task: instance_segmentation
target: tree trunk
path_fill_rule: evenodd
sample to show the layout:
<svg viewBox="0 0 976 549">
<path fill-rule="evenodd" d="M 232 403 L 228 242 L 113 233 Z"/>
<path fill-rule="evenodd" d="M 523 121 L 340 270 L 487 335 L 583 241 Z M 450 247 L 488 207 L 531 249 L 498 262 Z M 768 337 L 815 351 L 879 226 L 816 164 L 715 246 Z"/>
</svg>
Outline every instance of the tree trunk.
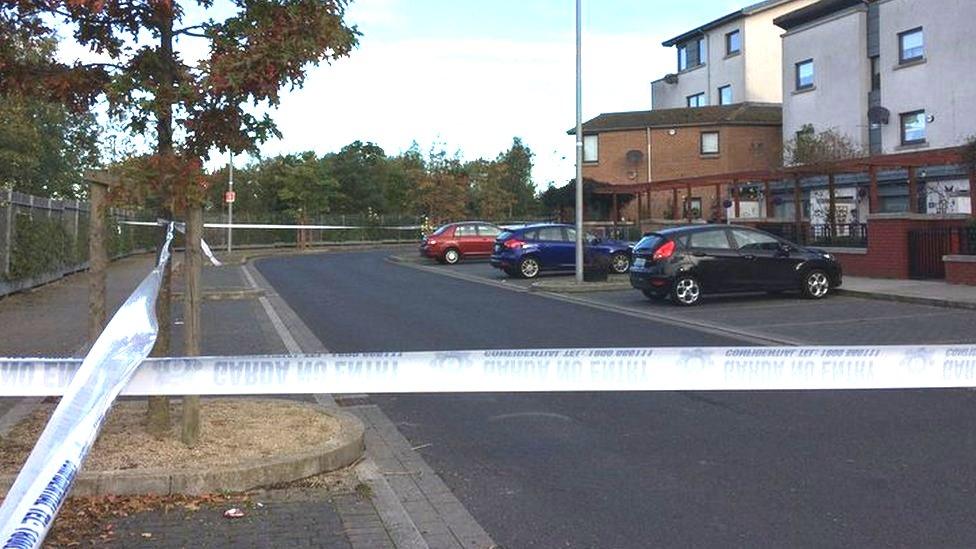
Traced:
<svg viewBox="0 0 976 549">
<path fill-rule="evenodd" d="M 201 281 L 202 260 L 201 243 L 203 225 L 202 206 L 192 205 L 187 208 L 186 229 L 186 245 L 184 265 L 185 281 L 184 317 L 185 339 L 184 356 L 199 356 L 201 344 L 201 320 L 200 311 L 202 298 Z M 188 446 L 192 447 L 198 443 L 200 435 L 199 396 L 185 396 L 183 400 L 182 423 L 182 441 Z"/>
<path fill-rule="evenodd" d="M 156 357 L 164 357 L 169 356 L 170 351 L 172 327 L 171 314 L 172 274 L 172 263 L 168 262 L 165 266 L 159 295 L 156 306 L 156 313 L 158 321 L 159 331 L 151 356 Z M 147 419 L 147 431 L 156 438 L 163 438 L 169 433 L 171 425 L 170 404 L 170 398 L 162 396 L 150 396 L 148 400 Z M 171 213 L 167 208 L 163 208 L 159 211 L 162 218 L 167 219 L 171 218 Z"/>
</svg>

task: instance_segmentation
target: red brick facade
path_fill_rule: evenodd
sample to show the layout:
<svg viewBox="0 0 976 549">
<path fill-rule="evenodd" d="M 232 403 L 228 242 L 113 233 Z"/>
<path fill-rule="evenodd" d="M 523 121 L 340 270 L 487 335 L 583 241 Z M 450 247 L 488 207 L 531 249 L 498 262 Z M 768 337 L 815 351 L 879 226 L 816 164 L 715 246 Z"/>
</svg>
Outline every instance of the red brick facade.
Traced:
<svg viewBox="0 0 976 549">
<path fill-rule="evenodd" d="M 909 240 L 909 231 L 919 229 L 933 229 L 941 227 L 960 227 L 966 224 L 966 219 L 942 219 L 916 214 L 883 214 L 871 216 L 868 222 L 868 244 L 867 253 L 846 253 L 840 250 L 834 250 L 846 275 L 883 278 L 907 279 L 910 275 Z M 966 267 L 958 268 L 958 278 L 963 281 L 966 277 Z M 947 264 L 947 279 L 949 279 L 949 265 Z"/>
<path fill-rule="evenodd" d="M 780 165 L 782 150 L 781 130 L 779 125 L 735 125 L 725 124 L 627 130 L 603 131 L 599 133 L 599 161 L 584 164 L 583 173 L 585 178 L 612 184 L 628 184 L 734 172 L 774 169 Z M 673 196 L 671 191 L 651 193 L 651 207 L 643 206 L 645 217 L 660 218 L 669 217 Z M 692 188 L 692 197 L 702 199 L 702 216 L 707 218 L 721 202 L 716 200 L 714 188 Z M 717 132 L 719 136 L 719 154 L 701 154 L 701 133 Z M 621 210 L 621 216 L 627 219 L 636 219 L 638 202 L 634 200 Z M 684 203 L 686 192 L 678 191 L 679 206 Z M 640 160 L 635 162 L 636 155 L 627 156 L 630 151 L 640 151 Z M 723 197 L 729 191 L 722 188 Z"/>
<path fill-rule="evenodd" d="M 948 283 L 970 285 L 976 286 L 976 262 L 974 257 L 950 256 L 945 263 L 946 269 L 946 280 Z"/>
</svg>

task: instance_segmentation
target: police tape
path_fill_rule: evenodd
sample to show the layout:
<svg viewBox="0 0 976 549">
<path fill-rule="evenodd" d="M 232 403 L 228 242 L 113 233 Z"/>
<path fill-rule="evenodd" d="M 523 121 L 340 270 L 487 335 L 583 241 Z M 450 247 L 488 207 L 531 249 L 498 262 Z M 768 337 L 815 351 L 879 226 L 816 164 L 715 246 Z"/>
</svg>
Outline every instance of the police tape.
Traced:
<svg viewBox="0 0 976 549">
<path fill-rule="evenodd" d="M 976 387 L 976 346 L 954 345 L 946 346 L 871 346 L 555 349 L 338 354 L 295 356 L 256 356 L 147 359 L 120 393 L 124 395 L 231 395 L 254 394 L 501 392 L 647 391 L 748 391 L 955 388 Z M 78 361 L 67 359 L 12 359 L 0 359 L 0 396 L 36 396 L 59 395 L 71 384 Z"/>
<path fill-rule="evenodd" d="M 63 396 L 0 507 L 0 545 L 4 548 L 31 548 L 40 546 L 95 439 L 106 414 L 114 400 L 152 349 L 158 332 L 155 306 L 165 266 L 169 260 L 174 228 L 172 222 L 167 229 L 165 239 L 155 266 L 114 315 L 83 361 L 76 363 L 76 370 L 60 392 Z"/>
<path fill-rule="evenodd" d="M 205 223 L 203 227 L 208 228 L 224 229 L 228 228 L 235 229 L 286 229 L 297 230 L 301 229 L 310 230 L 348 230 L 375 229 L 409 231 L 420 230 L 423 226 L 417 225 L 394 226 L 358 225 L 322 225 L 300 224 L 263 224 L 241 223 L 230 224 L 228 223 Z M 154 226 L 158 223 L 143 221 L 119 221 L 120 224 L 136 226 Z"/>
</svg>

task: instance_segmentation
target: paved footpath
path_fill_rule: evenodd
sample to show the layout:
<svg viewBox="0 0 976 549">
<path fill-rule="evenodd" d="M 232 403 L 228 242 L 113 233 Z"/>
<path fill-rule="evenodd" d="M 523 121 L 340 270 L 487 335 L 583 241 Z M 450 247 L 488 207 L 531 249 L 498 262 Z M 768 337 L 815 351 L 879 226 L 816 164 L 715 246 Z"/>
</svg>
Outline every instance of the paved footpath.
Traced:
<svg viewBox="0 0 976 549">
<path fill-rule="evenodd" d="M 183 510 L 151 511 L 113 520 L 116 545 L 174 547 L 252 547 L 419 548 L 492 547 L 493 542 L 425 463 L 396 430 L 377 407 L 357 405 L 355 399 L 346 399 L 351 411 L 363 419 L 367 427 L 367 457 L 355 467 L 335 474 L 340 478 L 352 478 L 340 488 L 291 488 L 268 490 L 261 498 L 262 506 L 249 508 L 244 519 L 230 520 L 223 518 L 224 507 L 204 506 L 194 513 Z M 216 355 L 269 354 L 327 351 L 254 268 L 233 258 L 225 266 L 204 268 L 203 353 Z M 87 332 L 87 277 L 81 273 L 29 292 L 0 299 L 0 356 L 73 356 L 84 346 Z M 145 255 L 111 263 L 108 280 L 109 308 L 113 313 L 151 268 L 152 256 Z M 0 437 L 40 399 L 0 398 Z M 182 312 L 178 299 L 173 302 L 173 354 L 182 347 Z M 296 396 L 328 407 L 337 405 L 330 395 Z M 413 484 L 398 472 L 406 467 L 427 473 Z M 174 292 L 182 291 L 181 281 L 176 278 Z M 349 488 L 358 485 L 369 487 L 363 492 Z"/>
</svg>

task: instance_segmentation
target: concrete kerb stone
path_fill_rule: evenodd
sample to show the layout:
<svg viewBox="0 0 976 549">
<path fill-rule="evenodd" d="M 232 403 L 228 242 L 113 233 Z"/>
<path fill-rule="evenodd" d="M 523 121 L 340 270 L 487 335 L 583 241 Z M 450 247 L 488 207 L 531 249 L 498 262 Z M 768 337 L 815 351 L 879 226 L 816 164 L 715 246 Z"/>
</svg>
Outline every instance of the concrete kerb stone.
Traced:
<svg viewBox="0 0 976 549">
<path fill-rule="evenodd" d="M 575 279 L 571 280 L 542 280 L 534 282 L 530 285 L 530 291 L 542 291 L 560 293 L 584 293 L 595 292 L 628 290 L 633 289 L 628 281 L 623 281 L 618 279 L 619 277 L 611 276 L 609 280 L 605 282 L 585 282 L 581 284 L 576 283 Z"/>
<path fill-rule="evenodd" d="M 976 310 L 976 303 L 964 302 L 945 299 L 903 295 L 838 288 L 834 291 L 839 295 L 886 301 L 890 301 L 920 305 L 925 305 L 968 310 Z"/>
<path fill-rule="evenodd" d="M 360 419 L 347 412 L 332 409 L 325 412 L 337 419 L 339 423 L 338 434 L 315 449 L 272 459 L 256 459 L 210 469 L 173 469 L 157 468 L 142 470 L 80 472 L 71 491 L 72 496 L 176 494 L 195 495 L 220 492 L 238 492 L 285 483 L 350 466 L 362 458 L 365 450 L 365 427 Z M 5 494 L 15 479 L 15 475 L 0 475 L 0 493 Z"/>
</svg>

